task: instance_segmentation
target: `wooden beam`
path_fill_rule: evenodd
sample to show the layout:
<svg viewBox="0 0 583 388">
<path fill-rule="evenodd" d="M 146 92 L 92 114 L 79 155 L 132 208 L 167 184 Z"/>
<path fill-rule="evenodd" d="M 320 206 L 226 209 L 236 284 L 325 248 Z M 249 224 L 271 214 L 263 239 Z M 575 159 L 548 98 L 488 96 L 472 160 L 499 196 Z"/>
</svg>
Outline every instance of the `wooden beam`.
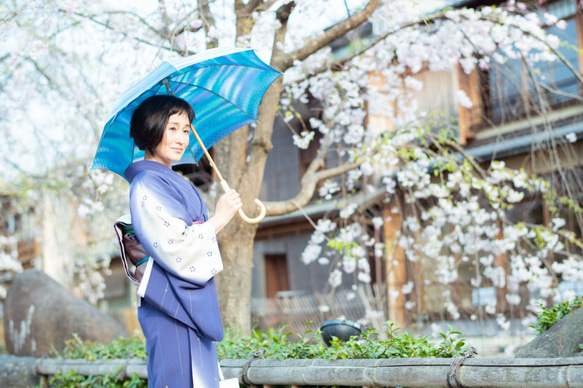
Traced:
<svg viewBox="0 0 583 388">
<path fill-rule="evenodd" d="M 582 51 L 583 47 L 583 14 L 581 10 L 576 14 L 575 18 L 577 38 L 577 49 Z M 583 74 L 583 55 L 578 55 L 578 60 L 579 72 Z M 581 86 L 580 84 L 580 88 L 581 90 Z"/>
<path fill-rule="evenodd" d="M 393 211 L 399 210 L 397 204 L 393 204 L 383 208 L 384 230 L 384 238 L 386 249 L 386 257 L 387 261 L 386 268 L 386 274 L 388 309 L 388 318 L 399 327 L 403 328 L 407 326 L 404 295 L 402 293 L 402 287 L 407 282 L 406 259 L 404 250 L 398 243 L 397 233 L 401 231 L 402 219 L 401 214 Z M 393 297 L 390 295 L 397 290 L 399 296 Z"/>
<path fill-rule="evenodd" d="M 480 94 L 480 87 L 478 70 L 474 69 L 470 74 L 466 74 L 461 65 L 458 65 L 457 73 L 458 77 L 459 89 L 464 91 L 473 104 L 471 109 L 465 108 L 458 104 L 459 124 L 459 140 L 461 145 L 466 145 L 468 139 L 472 138 L 476 135 L 470 130 L 474 126 L 482 123 L 482 113 L 483 109 Z"/>
<path fill-rule="evenodd" d="M 495 287 L 496 295 L 496 309 L 498 313 L 505 313 L 508 305 L 506 298 L 506 294 L 508 293 L 508 289 L 506 285 L 503 287 Z M 506 280 L 508 275 L 508 269 L 507 254 L 508 253 L 504 252 L 495 256 L 494 263 L 494 267 L 499 267 L 503 269 L 505 276 Z M 496 237 L 496 240 L 500 240 L 504 239 L 504 235 L 502 225 L 498 219 L 497 221 L 497 225 L 499 229 L 499 233 Z"/>
</svg>

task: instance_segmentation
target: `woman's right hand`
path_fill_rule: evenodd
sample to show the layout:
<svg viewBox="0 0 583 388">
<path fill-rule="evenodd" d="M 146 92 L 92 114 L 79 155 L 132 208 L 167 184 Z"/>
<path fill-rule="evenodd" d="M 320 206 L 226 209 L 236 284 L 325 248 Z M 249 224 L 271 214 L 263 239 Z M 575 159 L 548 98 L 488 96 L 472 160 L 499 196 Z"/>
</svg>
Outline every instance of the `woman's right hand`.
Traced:
<svg viewBox="0 0 583 388">
<path fill-rule="evenodd" d="M 214 226 L 216 234 L 223 229 L 230 221 L 242 206 L 242 202 L 239 194 L 233 189 L 231 189 L 221 196 L 217 202 L 214 215 L 207 221 Z"/>
</svg>

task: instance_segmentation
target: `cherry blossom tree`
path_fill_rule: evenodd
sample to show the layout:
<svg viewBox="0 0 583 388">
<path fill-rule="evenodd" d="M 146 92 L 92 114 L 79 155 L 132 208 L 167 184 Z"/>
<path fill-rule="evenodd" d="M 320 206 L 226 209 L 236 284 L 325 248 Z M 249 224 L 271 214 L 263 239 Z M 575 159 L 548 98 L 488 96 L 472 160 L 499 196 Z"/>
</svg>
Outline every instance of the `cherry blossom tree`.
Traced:
<svg viewBox="0 0 583 388">
<path fill-rule="evenodd" d="M 304 263 L 335 261 L 329 286 L 338 288 L 345 272 L 354 274 L 357 282 L 371 282 L 367 254 L 384 258 L 390 266 L 396 247 L 405 250 L 407 260 L 418 265 L 421 275 L 392 297 L 415 292 L 419 299 L 424 286 L 439 284 L 448 313 L 455 318 L 460 313 L 448 287 L 456 281 L 459 264 L 469 262 L 476 272 L 471 285 L 478 288 L 485 277 L 506 291 L 508 304 L 516 305 L 519 287 L 526 283 L 535 291 L 548 290 L 568 266 L 580 269 L 580 256 L 565 248 L 566 244 L 581 245 L 573 234 L 565 231 L 560 217 L 553 217 L 553 225 L 533 225 L 509 221 L 505 212 L 527 195 L 544 196 L 551 203 L 561 203 L 579 213 L 578 204 L 541 178 L 510 169 L 498 162 L 485 167 L 468 156 L 443 120 L 419 109 L 415 95 L 425 87 L 416 76 L 423 68 L 433 72 L 455 72 L 460 66 L 466 74 L 517 58 L 528 69 L 542 115 L 546 113 L 535 64 L 545 61 L 564 61 L 558 49 L 561 41 L 541 28 L 545 24 L 561 23 L 521 3 L 511 2 L 505 7 L 447 10 L 425 15 L 421 1 L 401 0 L 340 1 L 336 0 L 235 0 L 228 2 L 200 0 L 194 5 L 166 0 L 130 5 L 105 1 L 77 2 L 62 0 L 26 2 L 15 0 L 2 5 L 1 29 L 8 42 L 0 52 L 1 108 L 0 131 L 8 147 L 2 154 L 3 161 L 32 175 L 24 164 L 40 147 L 46 170 L 34 164 L 35 182 L 45 182 L 56 171 L 66 171 L 79 160 L 90 160 L 109 107 L 119 93 L 165 59 L 188 55 L 216 46 L 252 47 L 272 66 L 284 74 L 268 91 L 260 107 L 258 124 L 240 129 L 214 146 L 216 161 L 226 180 L 241 193 L 247 214 L 253 214 L 253 199 L 258 196 L 268 154 L 272 149 L 271 136 L 276 115 L 302 119 L 294 109 L 294 102 L 320 101 L 322 114 L 309 120 L 293 138 L 297 147 L 306 148 L 317 138 L 318 153 L 302 177 L 299 195 L 286 201 L 266 203 L 268 215 L 284 215 L 307 205 L 317 191 L 325 200 L 338 198 L 343 206 L 337 220 L 319 220 L 303 256 Z M 252 249 L 257 226 L 235 219 L 220 235 L 225 270 L 219 280 L 219 297 L 224 323 L 249 332 Z M 78 195 L 78 216 L 87 220 L 88 230 L 98 231 L 94 224 L 103 221 L 124 184 L 120 179 L 85 173 L 91 183 L 76 185 L 92 195 Z M 404 221 L 393 241 L 380 241 L 378 233 L 388 217 L 384 213 L 369 217 L 372 228 L 364 228 L 365 217 L 356 203 L 358 187 L 383 189 L 387 206 Z M 336 58 L 330 44 L 367 23 L 372 23 L 374 33 L 369 40 L 354 40 L 350 54 Z M 547 154 L 554 170 L 564 173 L 557 144 L 551 144 Z M 462 89 L 455 94 L 459 104 L 468 109 L 474 102 Z M 31 141 L 22 142 L 14 126 L 22 126 Z M 95 254 L 102 254 L 108 249 L 95 243 Z M 341 161 L 332 167 L 325 162 L 332 156 Z M 583 274 L 579 269 L 567 275 L 578 280 Z M 410 299 L 407 306 L 420 308 L 421 302 Z M 65 173 L 57 178 L 72 182 Z"/>
</svg>

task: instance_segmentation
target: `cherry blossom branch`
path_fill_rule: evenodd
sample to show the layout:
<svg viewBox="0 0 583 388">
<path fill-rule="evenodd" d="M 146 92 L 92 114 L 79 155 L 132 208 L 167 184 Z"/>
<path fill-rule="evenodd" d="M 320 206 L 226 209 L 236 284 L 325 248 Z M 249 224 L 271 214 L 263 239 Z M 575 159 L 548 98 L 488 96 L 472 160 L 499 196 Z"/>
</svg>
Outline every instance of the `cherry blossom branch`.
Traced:
<svg viewBox="0 0 583 388">
<path fill-rule="evenodd" d="M 316 38 L 306 42 L 306 44 L 294 52 L 282 55 L 272 62 L 273 66 L 282 72 L 290 68 L 296 60 L 302 61 L 308 57 L 360 25 L 368 20 L 372 13 L 381 5 L 381 0 L 369 0 L 364 8 L 350 17 L 335 25 Z"/>
<path fill-rule="evenodd" d="M 524 34 L 530 36 L 534 38 L 545 45 L 551 52 L 561 60 L 565 66 L 569 69 L 583 86 L 583 77 L 581 73 L 576 69 L 572 65 L 568 59 L 561 53 L 553 47 L 547 42 L 539 37 L 530 33 L 531 32 L 521 30 Z"/>
<path fill-rule="evenodd" d="M 441 12 L 401 25 L 397 28 L 386 32 L 378 36 L 368 43 L 367 44 L 348 55 L 325 65 L 323 65 L 310 72 L 305 78 L 293 82 L 299 83 L 319 74 L 323 73 L 329 70 L 341 70 L 343 65 L 349 62 L 353 59 L 363 54 L 367 51 L 373 48 L 378 44 L 393 34 L 406 28 L 414 27 L 422 21 L 434 21 L 443 18 L 445 15 Z"/>
<path fill-rule="evenodd" d="M 426 136 L 430 137 L 433 140 L 434 144 L 438 144 L 441 142 L 447 145 L 453 149 L 458 152 L 467 160 L 471 163 L 475 170 L 479 172 L 483 178 L 487 175 L 484 169 L 475 161 L 473 157 L 470 156 L 460 144 L 454 141 L 447 139 L 439 137 L 433 133 L 429 132 L 426 132 Z"/>
<path fill-rule="evenodd" d="M 126 38 L 130 38 L 140 43 L 153 47 L 160 48 L 164 50 L 172 52 L 176 52 L 183 56 L 193 55 L 197 53 L 189 50 L 178 50 L 175 48 L 157 44 L 151 42 L 129 34 L 122 31 L 118 31 L 107 23 L 102 21 L 98 20 L 95 15 L 85 15 L 81 13 L 75 12 L 69 12 L 63 9 L 59 9 L 60 12 L 73 14 L 74 15 L 86 19 L 107 29 L 112 31 L 116 31 Z M 168 36 L 163 34 L 159 31 L 150 26 L 146 22 L 146 27 L 154 32 L 158 36 L 166 40 L 170 38 Z M 128 12 L 118 12 L 121 13 L 130 13 Z"/>
<path fill-rule="evenodd" d="M 520 30 L 523 33 L 533 38 L 542 43 L 556 56 L 561 60 L 565 66 L 569 69 L 583 86 L 583 75 L 576 69 L 572 65 L 568 59 L 546 41 L 538 36 L 535 35 L 528 31 L 522 29 L 518 26 L 514 25 L 510 25 Z M 484 18 L 484 19 L 500 25 L 505 25 L 498 19 L 490 17 Z"/>
</svg>

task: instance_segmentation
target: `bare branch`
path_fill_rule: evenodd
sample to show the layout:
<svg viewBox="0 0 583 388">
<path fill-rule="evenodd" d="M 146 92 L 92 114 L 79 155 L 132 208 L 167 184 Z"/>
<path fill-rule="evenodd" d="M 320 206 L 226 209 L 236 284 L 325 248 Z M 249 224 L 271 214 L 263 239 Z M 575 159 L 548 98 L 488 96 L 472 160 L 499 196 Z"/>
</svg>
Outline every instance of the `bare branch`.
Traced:
<svg viewBox="0 0 583 388">
<path fill-rule="evenodd" d="M 556 89 L 544 84 L 545 83 L 540 83 L 539 86 L 544 89 L 548 91 L 549 93 L 565 97 L 583 102 L 583 97 L 570 93 L 563 92 L 557 89 Z"/>
<path fill-rule="evenodd" d="M 249 1 L 245 7 L 243 9 L 244 12 L 249 15 L 254 12 L 257 8 L 263 5 L 263 0 L 249 0 Z"/>
<path fill-rule="evenodd" d="M 197 27 L 195 27 L 190 24 L 187 23 L 181 27 L 174 30 L 172 34 L 173 36 L 177 36 L 182 34 L 185 32 L 198 32 L 202 27 L 203 26 Z"/>
<path fill-rule="evenodd" d="M 118 31 L 121 35 L 127 38 L 130 38 L 136 41 L 152 47 L 160 48 L 167 51 L 173 52 L 177 52 L 181 55 L 192 55 L 196 53 L 189 50 L 177 50 L 171 47 L 168 47 L 163 45 L 161 46 L 137 37 L 129 35 L 128 33 Z M 83 15 L 85 14 L 74 12 L 73 15 L 86 19 L 103 27 L 109 30 L 115 31 L 115 29 L 107 23 L 104 22 L 97 19 L 95 15 Z M 167 38 L 158 32 L 157 31 L 157 35 L 165 39 Z M 61 12 L 68 13 L 66 10 L 58 10 Z"/>
<path fill-rule="evenodd" d="M 279 56 L 272 64 L 274 67 L 283 72 L 292 66 L 295 60 L 303 60 L 345 34 L 350 31 L 356 28 L 366 21 L 381 4 L 381 0 L 369 0 L 363 10 L 335 25 L 318 37 L 309 41 L 295 52 Z"/>
<path fill-rule="evenodd" d="M 62 93 L 63 92 L 59 84 L 54 81 L 48 74 L 45 69 L 41 67 L 39 63 L 32 58 L 28 56 L 24 57 L 22 57 L 31 63 L 37 71 L 37 72 L 43 76 L 50 85 L 58 90 Z"/>
<path fill-rule="evenodd" d="M 520 30 L 525 34 L 534 38 L 542 43 L 548 47 L 551 52 L 558 57 L 565 66 L 569 69 L 583 86 L 583 75 L 576 69 L 573 66 L 570 62 L 564 55 L 554 48 L 547 42 L 543 39 L 530 33 L 531 32 Z"/>
<path fill-rule="evenodd" d="M 308 169 L 301 180 L 300 192 L 295 198 L 285 201 L 264 202 L 268 216 L 281 215 L 290 213 L 308 204 L 316 190 L 317 183 L 323 180 L 340 175 L 360 166 L 364 160 L 338 166 L 334 168 L 317 171 L 324 166 L 324 160 L 320 157 L 313 160 Z"/>
<path fill-rule="evenodd" d="M 547 105 L 543 99 L 543 94 L 540 89 L 540 84 L 536 78 L 531 65 L 527 62 L 525 57 L 521 54 L 523 64 L 526 66 L 530 78 L 535 88 L 544 121 L 545 130 L 549 133 L 549 137 L 551 144 L 551 150 L 556 164 L 556 168 L 563 181 L 567 183 L 565 187 L 570 198 L 576 198 L 566 176 L 564 168 L 560 161 L 561 161 L 556 141 L 552 135 L 553 129 L 551 123 L 549 122 Z M 583 216 L 579 213 L 575 213 L 579 225 L 583 226 Z"/>
<path fill-rule="evenodd" d="M 207 37 L 211 27 L 215 27 L 215 20 L 210 9 L 208 0 L 198 0 L 198 7 L 199 15 L 202 21 L 205 33 Z M 207 41 L 207 49 L 211 48 L 218 47 L 218 38 L 213 38 Z"/>
<path fill-rule="evenodd" d="M 194 27 L 188 23 L 188 14 L 179 20 L 174 20 L 168 16 L 168 14 L 164 0 L 158 0 L 159 8 L 164 26 L 159 30 L 152 27 L 143 19 L 137 15 L 134 15 L 137 17 L 152 31 L 165 40 L 168 40 L 173 50 L 174 50 L 174 42 L 176 37 L 188 31 L 195 32 L 199 31 L 203 26 Z M 184 56 L 193 54 L 186 50 L 175 50 L 175 51 L 179 52 Z M 168 27 L 174 22 L 175 26 L 171 31 Z M 180 25 L 185 21 L 186 21 L 181 27 Z"/>
<path fill-rule="evenodd" d="M 165 38 L 161 32 L 161 31 L 156 29 L 153 27 L 144 19 L 139 15 L 135 13 L 130 11 L 116 10 L 117 11 L 112 11 L 104 12 L 104 14 L 109 15 L 114 15 L 118 14 L 127 15 L 131 16 L 137 19 L 145 26 L 151 31 L 160 36 L 164 38 Z M 78 15 L 78 12 L 74 14 Z"/>
<path fill-rule="evenodd" d="M 275 68 L 275 63 L 279 61 L 287 55 L 279 48 L 279 44 L 283 44 L 287 30 L 287 26 L 290 14 L 295 5 L 296 4 L 292 1 L 288 3 L 279 7 L 276 12 L 276 16 L 277 20 L 281 23 L 281 27 L 276 30 L 274 38 L 272 59 L 271 63 Z M 281 71 L 284 72 L 285 68 Z"/>
<path fill-rule="evenodd" d="M 169 25 L 171 21 L 169 16 L 168 15 L 167 8 L 165 2 L 165 0 L 158 0 L 158 11 L 161 15 L 165 26 Z"/>
<path fill-rule="evenodd" d="M 237 30 L 237 37 L 240 37 L 249 34 L 251 30 L 256 22 L 256 18 L 251 17 L 255 13 L 259 14 L 268 10 L 278 0 L 249 0 L 247 4 L 244 4 L 242 0 L 235 0 L 235 12 L 237 16 L 237 20 L 236 24 Z"/>
<path fill-rule="evenodd" d="M 277 0 L 266 0 L 261 6 L 257 8 L 257 11 L 265 11 L 269 9 L 270 7 L 274 5 Z"/>
</svg>

